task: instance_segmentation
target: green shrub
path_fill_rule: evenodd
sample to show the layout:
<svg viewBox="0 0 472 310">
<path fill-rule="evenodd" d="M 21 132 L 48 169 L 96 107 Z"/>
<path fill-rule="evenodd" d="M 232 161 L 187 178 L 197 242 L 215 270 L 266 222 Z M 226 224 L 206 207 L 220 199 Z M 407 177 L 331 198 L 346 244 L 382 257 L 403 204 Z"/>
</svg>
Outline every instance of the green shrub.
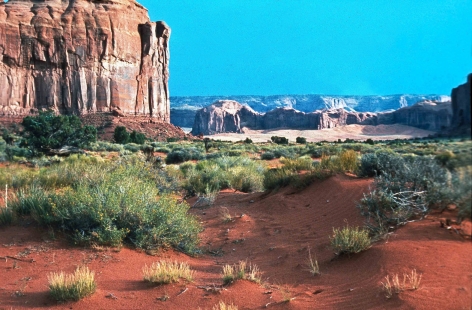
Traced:
<svg viewBox="0 0 472 310">
<path fill-rule="evenodd" d="M 228 170 L 228 175 L 231 188 L 238 190 L 245 193 L 263 191 L 263 181 L 264 177 L 263 174 L 266 169 L 264 167 L 252 164 L 253 165 L 241 166 L 233 167 Z"/>
<path fill-rule="evenodd" d="M 124 150 L 123 145 L 108 142 L 104 141 L 98 141 L 90 144 L 88 148 L 90 151 L 101 152 L 105 151 L 110 152 L 121 152 Z"/>
<path fill-rule="evenodd" d="M 54 299 L 61 302 L 70 300 L 77 301 L 85 297 L 94 293 L 96 288 L 96 284 L 93 271 L 89 271 L 88 267 L 78 267 L 73 274 L 55 273 L 51 273 L 48 277 L 49 287 L 50 293 Z"/>
<path fill-rule="evenodd" d="M 116 143 L 123 144 L 130 142 L 130 135 L 127 131 L 126 127 L 122 126 L 117 126 L 114 131 L 114 140 Z"/>
<path fill-rule="evenodd" d="M 360 161 L 360 166 L 358 171 L 358 175 L 362 177 L 372 177 L 378 175 L 380 172 L 378 168 L 378 159 L 376 154 L 374 153 L 366 153 L 368 154 L 363 154 Z"/>
<path fill-rule="evenodd" d="M 283 137 L 276 136 L 272 136 L 271 138 L 272 142 L 276 143 L 277 144 L 289 144 L 289 140 L 287 138 Z"/>
<path fill-rule="evenodd" d="M 259 191 L 263 189 L 263 175 L 267 168 L 261 163 L 252 160 L 246 157 L 231 157 L 223 156 L 217 159 L 202 161 L 198 162 L 194 167 L 186 166 L 182 169 L 186 177 L 186 181 L 184 183 L 184 187 L 189 194 L 207 194 L 207 188 L 218 191 L 227 188 L 232 188 L 239 191 L 248 192 Z"/>
<path fill-rule="evenodd" d="M 443 151 L 435 156 L 435 158 L 442 166 L 447 167 L 449 161 L 455 157 L 454 153 L 450 151 Z"/>
<path fill-rule="evenodd" d="M 297 155 L 296 154 L 292 148 L 277 148 L 273 150 L 274 156 L 277 158 L 283 157 L 288 158 L 293 158 Z"/>
<path fill-rule="evenodd" d="M 273 152 L 268 151 L 264 152 L 261 156 L 261 159 L 264 160 L 271 160 L 275 158 L 275 156 Z"/>
<path fill-rule="evenodd" d="M 125 150 L 127 150 L 133 153 L 136 153 L 140 151 L 141 149 L 140 145 L 133 143 L 129 143 L 123 146 Z"/>
<path fill-rule="evenodd" d="M 88 165 L 81 163 L 75 164 L 78 169 L 66 169 L 72 173 L 59 179 L 69 180 L 70 186 L 59 192 L 49 192 L 35 184 L 27 189 L 19 191 L 16 198 L 11 203 L 11 207 L 20 215 L 31 214 L 34 219 L 41 224 L 60 228 L 70 235 L 76 244 L 96 244 L 116 246 L 125 241 L 145 249 L 156 249 L 162 247 L 173 247 L 189 253 L 196 252 L 198 243 L 198 234 L 201 228 L 196 219 L 187 214 L 189 206 L 165 195 L 160 194 L 155 182 L 162 179 L 148 166 L 130 157 L 129 162 L 120 162 L 113 164 Z M 64 166 L 72 167 L 74 162 Z M 66 173 L 65 169 L 60 173 Z"/>
<path fill-rule="evenodd" d="M 281 168 L 271 169 L 267 171 L 264 175 L 264 180 L 263 185 L 266 190 L 271 190 L 279 188 L 289 186 L 287 185 L 293 184 L 300 178 L 297 172 L 283 167 Z"/>
<path fill-rule="evenodd" d="M 280 162 L 284 164 L 284 167 L 291 170 L 298 171 L 311 170 L 313 167 L 312 163 L 313 161 L 309 158 L 307 158 L 301 157 L 296 159 L 282 158 L 281 157 Z"/>
<path fill-rule="evenodd" d="M 339 153 L 339 155 L 329 156 L 323 156 L 320 164 L 321 168 L 330 170 L 334 172 L 349 172 L 356 173 L 358 166 L 358 160 L 356 152 L 352 150 L 346 150 Z"/>
<path fill-rule="evenodd" d="M 341 255 L 358 253 L 367 249 L 370 247 L 371 242 L 368 231 L 364 229 L 360 229 L 359 227 L 351 227 L 347 226 L 341 229 L 333 229 L 333 235 L 334 236 L 330 237 L 331 245 L 337 255 Z"/>
<path fill-rule="evenodd" d="M 244 143 L 248 144 L 252 144 L 253 143 L 252 139 L 251 139 L 247 137 L 244 141 Z"/>
<path fill-rule="evenodd" d="M 43 152 L 52 149 L 57 149 L 64 146 L 85 147 L 91 143 L 96 141 L 97 131 L 95 127 L 91 126 L 83 126 L 80 120 L 77 116 L 71 115 L 66 116 L 62 115 L 56 116 L 52 111 L 47 112 L 40 112 L 38 116 L 28 116 L 23 119 L 22 125 L 24 129 L 23 134 L 25 144 L 32 150 L 36 152 Z"/>
<path fill-rule="evenodd" d="M 166 163 L 169 164 L 175 164 L 184 162 L 190 160 L 200 160 L 204 158 L 204 156 L 201 150 L 197 148 L 193 147 L 188 147 L 190 148 L 177 148 L 173 149 L 170 153 L 169 152 L 166 158 Z"/>
<path fill-rule="evenodd" d="M 424 216 L 431 208 L 444 209 L 450 204 L 466 205 L 471 194 L 470 189 L 470 173 L 466 178 L 468 182 L 461 178 L 458 173 L 451 173 L 432 158 L 424 157 L 405 157 L 390 153 L 377 153 L 377 167 L 379 174 L 374 181 L 376 190 L 365 196 L 358 205 L 366 219 L 366 225 L 375 236 L 387 232 L 386 227 L 393 227 L 407 223 L 411 218 Z"/>
<path fill-rule="evenodd" d="M 133 131 L 130 135 L 130 141 L 133 143 L 141 145 L 145 143 L 145 139 L 146 139 L 145 135 L 143 133 L 139 133 L 133 130 Z"/>
<path fill-rule="evenodd" d="M 296 143 L 301 144 L 306 144 L 307 142 L 306 138 L 304 137 L 297 137 L 296 139 Z"/>
<path fill-rule="evenodd" d="M 2 131 L 2 138 L 5 142 L 5 143 L 9 145 L 13 145 L 13 144 L 15 140 L 15 136 L 9 131 L 5 128 L 3 128 Z"/>
</svg>

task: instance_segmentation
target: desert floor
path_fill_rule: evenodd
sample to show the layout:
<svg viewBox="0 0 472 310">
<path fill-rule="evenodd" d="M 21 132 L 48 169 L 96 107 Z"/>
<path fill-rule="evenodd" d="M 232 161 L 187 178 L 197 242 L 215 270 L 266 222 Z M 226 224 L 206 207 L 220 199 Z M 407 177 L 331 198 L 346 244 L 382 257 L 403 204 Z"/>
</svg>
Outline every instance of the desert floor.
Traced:
<svg viewBox="0 0 472 310">
<path fill-rule="evenodd" d="M 300 130 L 288 129 L 266 130 L 253 130 L 244 128 L 243 133 L 224 133 L 206 136 L 211 139 L 229 141 L 239 141 L 243 140 L 247 137 L 251 138 L 254 142 L 268 142 L 272 136 L 282 136 L 288 138 L 291 142 L 295 141 L 296 137 L 305 137 L 308 142 L 331 141 L 336 141 L 340 139 L 343 141 L 347 138 L 355 140 L 359 140 L 363 141 L 367 139 L 380 140 L 408 139 L 418 137 L 426 137 L 435 133 L 435 132 L 408 126 L 395 124 L 397 125 L 380 125 L 376 126 L 364 125 L 349 125 L 327 129 L 317 130 Z"/>
<path fill-rule="evenodd" d="M 71 247 L 62 235 L 38 227 L 30 220 L 24 220 L 17 225 L 0 229 L 0 309 L 210 309 L 220 301 L 234 304 L 243 309 L 472 309 L 472 245 L 470 237 L 471 223 L 454 224 L 454 209 L 428 215 L 426 219 L 409 223 L 389 235 L 387 239 L 375 243 L 367 251 L 348 257 L 336 257 L 329 245 L 329 238 L 334 228 L 350 225 L 363 225 L 363 219 L 355 205 L 372 184 L 372 179 L 363 179 L 341 174 L 322 181 L 318 181 L 301 191 L 285 188 L 275 192 L 246 194 L 232 191 L 221 191 L 213 207 L 193 208 L 189 211 L 199 217 L 205 229 L 201 234 L 201 244 L 204 254 L 195 258 L 169 249 L 154 256 L 125 247 L 120 250 Z M 64 271 L 71 272 L 79 265 L 86 265 L 96 272 L 97 290 L 95 294 L 80 301 L 57 304 L 48 294 L 47 277 L 50 272 Z M 195 281 L 153 287 L 142 281 L 142 267 L 160 260 L 187 261 L 196 272 Z M 422 274 L 421 286 L 417 291 L 408 290 L 387 299 L 381 289 L 381 283 L 387 275 L 408 273 L 414 269 Z M 222 288 L 222 265 L 236 263 L 241 260 L 257 265 L 261 271 L 262 284 L 241 280 Z M 319 263 L 322 275 L 312 276 L 308 269 L 309 250 Z M 221 216 L 224 211 L 229 212 L 233 220 L 225 222 Z M 447 217 L 453 222 L 449 229 L 440 226 Z M 195 202 L 195 198 L 189 201 L 190 206 Z"/>
</svg>

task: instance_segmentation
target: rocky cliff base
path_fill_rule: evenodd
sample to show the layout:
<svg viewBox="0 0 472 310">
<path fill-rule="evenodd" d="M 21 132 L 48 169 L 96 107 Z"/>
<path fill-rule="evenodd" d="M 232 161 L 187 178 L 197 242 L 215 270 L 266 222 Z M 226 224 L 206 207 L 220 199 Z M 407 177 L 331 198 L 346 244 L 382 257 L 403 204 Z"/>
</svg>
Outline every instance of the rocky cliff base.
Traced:
<svg viewBox="0 0 472 310">
<path fill-rule="evenodd" d="M 136 131 L 145 134 L 146 137 L 156 141 L 165 141 L 169 138 L 175 138 L 179 140 L 186 139 L 191 140 L 195 138 L 189 134 L 187 134 L 180 128 L 169 123 L 157 121 L 154 118 L 134 116 L 116 117 L 109 113 L 95 113 L 80 116 L 83 123 L 87 125 L 92 125 L 97 128 L 98 138 L 100 140 L 113 142 L 114 129 L 118 126 L 122 126 L 126 127 L 128 132 Z M 0 117 L 0 130 L 2 127 L 18 133 L 21 131 L 21 123 L 23 120 L 23 116 L 7 117 Z"/>
</svg>

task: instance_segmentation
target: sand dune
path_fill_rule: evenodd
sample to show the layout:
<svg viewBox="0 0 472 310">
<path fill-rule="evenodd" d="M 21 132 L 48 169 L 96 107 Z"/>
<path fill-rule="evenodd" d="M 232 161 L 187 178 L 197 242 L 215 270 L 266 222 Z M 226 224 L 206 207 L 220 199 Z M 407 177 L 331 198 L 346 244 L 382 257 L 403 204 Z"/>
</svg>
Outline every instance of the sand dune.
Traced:
<svg viewBox="0 0 472 310">
<path fill-rule="evenodd" d="M 37 227 L 28 220 L 19 225 L 0 229 L 0 309 L 23 309 L 28 308 L 69 309 L 210 309 L 220 301 L 235 304 L 241 309 L 469 309 L 472 305 L 471 291 L 472 283 L 472 258 L 470 241 L 454 231 L 439 227 L 439 216 L 455 219 L 454 213 L 433 214 L 423 221 L 410 223 L 391 234 L 388 239 L 376 243 L 367 251 L 348 257 L 335 258 L 329 239 L 333 229 L 348 225 L 363 225 L 363 219 L 355 205 L 372 184 L 372 179 L 362 179 L 338 174 L 324 181 L 319 181 L 298 192 L 289 187 L 276 192 L 246 194 L 226 190 L 220 193 L 213 207 L 190 209 L 201 221 L 205 229 L 201 234 L 202 255 L 193 258 L 172 250 L 159 252 L 155 257 L 134 249 L 124 248 L 119 252 L 108 249 L 95 249 L 72 247 L 59 233 L 54 240 L 48 231 Z M 47 275 L 54 270 L 70 272 L 83 263 L 96 272 L 97 290 L 95 294 L 75 303 L 58 304 L 48 296 Z M 185 261 L 197 272 L 194 281 L 153 287 L 142 281 L 142 267 L 163 259 Z M 409 272 L 413 269 L 424 275 L 418 291 L 405 291 L 387 300 L 379 284 L 387 274 Z M 222 265 L 236 263 L 242 260 L 258 265 L 262 273 L 262 285 L 247 281 L 239 281 L 222 289 Z M 309 249 L 319 262 L 321 275 L 312 276 L 307 268 Z M 234 221 L 224 222 L 221 217 L 221 208 L 227 208 Z M 293 298 L 290 302 L 283 302 L 286 297 Z M 210 289 L 218 287 L 219 293 Z M 165 302 L 161 296 L 169 296 Z"/>
</svg>

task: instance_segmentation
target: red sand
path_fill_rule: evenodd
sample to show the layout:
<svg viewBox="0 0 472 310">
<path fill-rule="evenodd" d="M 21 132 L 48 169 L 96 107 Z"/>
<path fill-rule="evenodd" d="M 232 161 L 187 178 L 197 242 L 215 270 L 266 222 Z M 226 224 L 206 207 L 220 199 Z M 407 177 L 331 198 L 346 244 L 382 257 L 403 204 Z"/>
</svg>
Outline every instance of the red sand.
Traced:
<svg viewBox="0 0 472 310">
<path fill-rule="evenodd" d="M 54 241 L 48 231 L 27 222 L 17 226 L 0 228 L 0 257 L 13 256 L 23 260 L 0 259 L 0 309 L 24 309 L 28 308 L 69 309 L 210 309 L 220 301 L 231 302 L 241 309 L 258 309 L 265 308 L 284 309 L 470 309 L 472 305 L 472 250 L 470 240 L 451 230 L 440 227 L 440 217 L 454 218 L 452 213 L 434 214 L 422 221 L 410 223 L 399 229 L 385 241 L 375 243 L 368 251 L 349 257 L 336 258 L 329 246 L 329 238 L 334 228 L 350 225 L 362 225 L 363 219 L 354 205 L 370 187 L 372 179 L 361 179 L 340 175 L 314 184 L 299 193 L 288 187 L 276 193 L 245 194 L 229 191 L 221 192 L 215 205 L 205 209 L 191 209 L 192 213 L 200 217 L 205 230 L 201 235 L 201 245 L 205 252 L 202 256 L 194 258 L 169 250 L 153 256 L 131 249 L 123 248 L 119 253 L 109 249 L 102 251 L 72 247 L 59 235 Z M 95 294 L 80 301 L 58 304 L 48 296 L 47 275 L 54 271 L 72 272 L 76 266 L 85 264 L 95 271 L 98 288 Z M 142 266 L 161 259 L 187 261 L 196 272 L 195 282 L 152 287 L 142 281 Z M 219 293 L 208 292 L 198 286 L 222 285 L 221 268 L 226 263 L 237 263 L 242 259 L 258 266 L 262 272 L 263 285 L 240 280 Z M 408 272 L 415 269 L 424 276 L 418 291 L 405 291 L 386 300 L 379 284 L 387 274 Z M 319 260 L 321 275 L 312 277 L 307 268 L 308 250 Z M 235 220 L 225 223 L 220 216 L 222 207 L 226 207 Z M 166 302 L 157 299 L 165 295 L 170 297 Z M 288 302 L 283 302 L 283 298 L 295 298 Z"/>
</svg>

